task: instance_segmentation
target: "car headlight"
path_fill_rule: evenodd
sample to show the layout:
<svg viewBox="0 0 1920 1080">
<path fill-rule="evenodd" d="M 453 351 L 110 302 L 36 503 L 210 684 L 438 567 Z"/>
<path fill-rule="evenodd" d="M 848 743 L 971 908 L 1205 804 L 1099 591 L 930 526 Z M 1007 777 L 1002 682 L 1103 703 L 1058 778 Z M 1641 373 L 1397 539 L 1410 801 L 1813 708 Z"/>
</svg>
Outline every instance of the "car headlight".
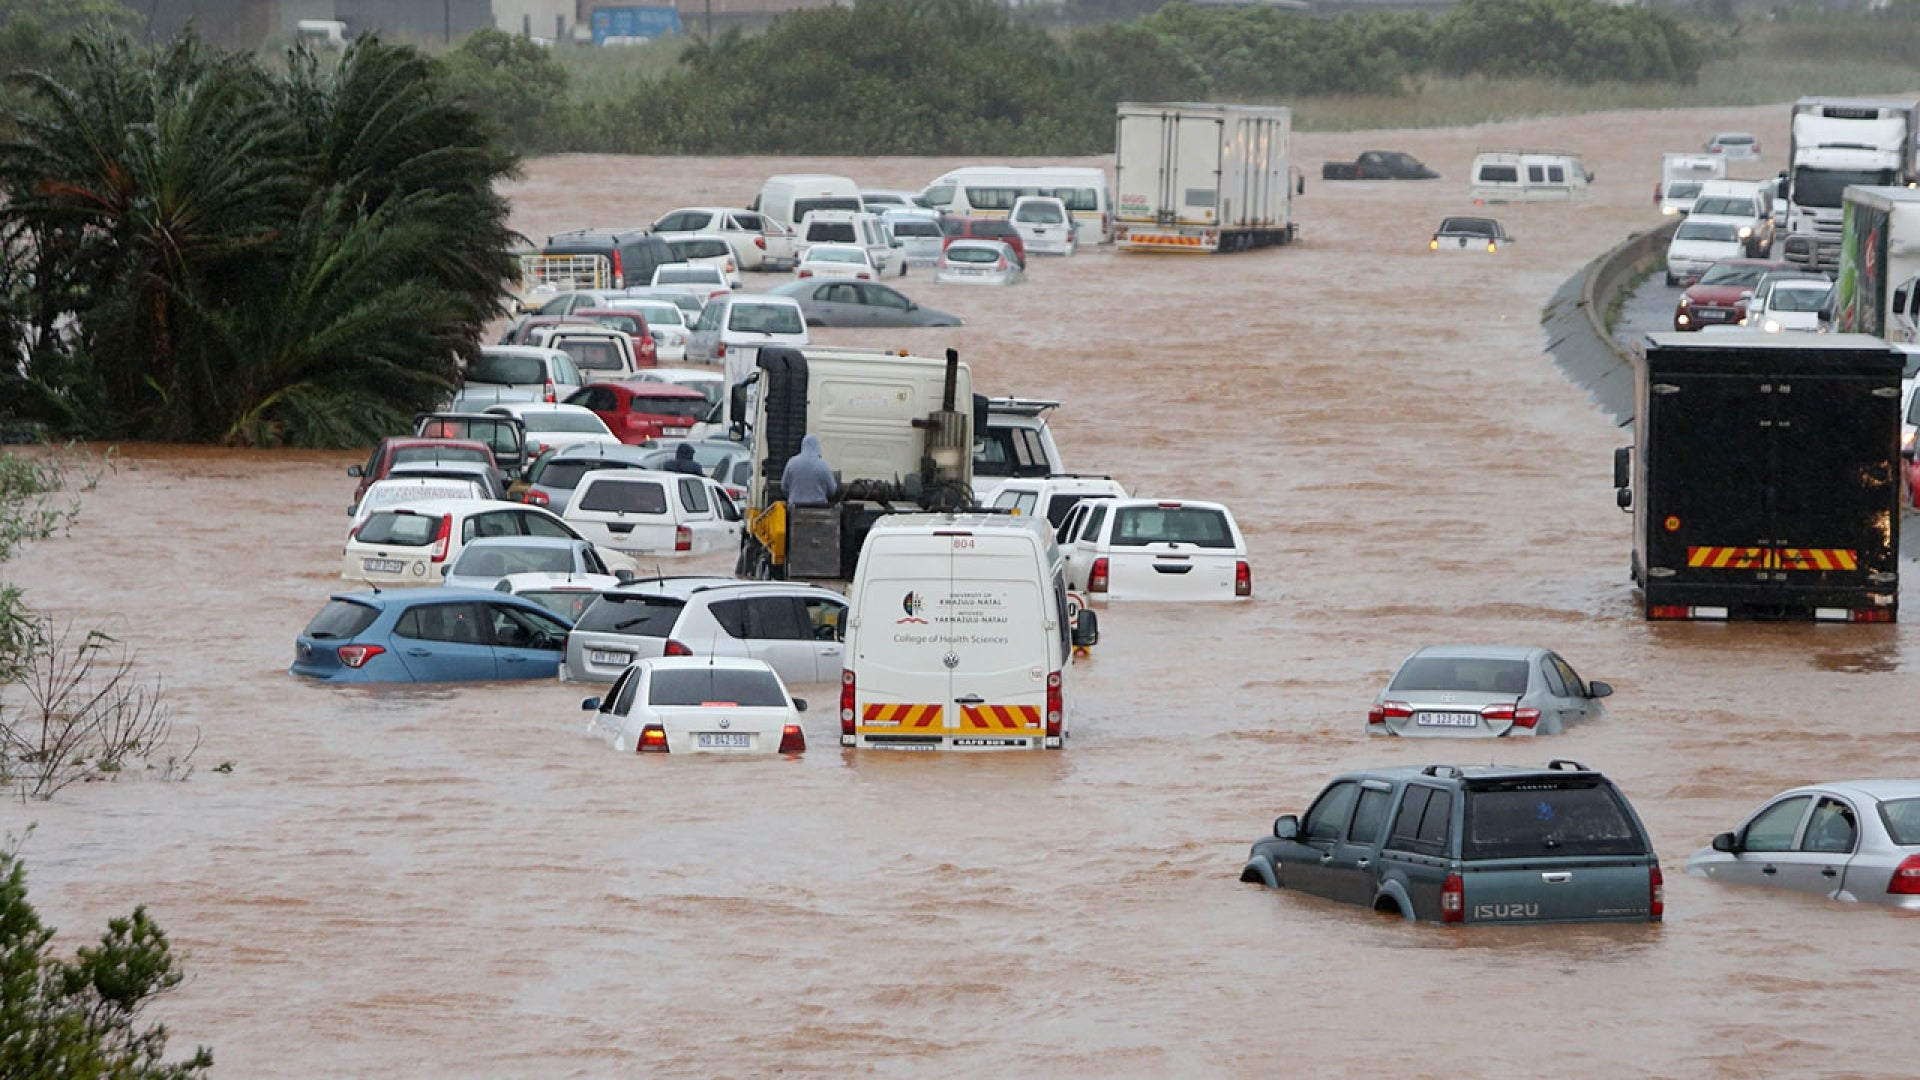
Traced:
<svg viewBox="0 0 1920 1080">
<path fill-rule="evenodd" d="M 1750 238 L 1753 232 L 1752 226 L 1741 226 L 1738 230 L 1737 235 L 1743 239 Z"/>
<path fill-rule="evenodd" d="M 1690 301 L 1687 296 L 1683 294 L 1679 301 L 1679 307 L 1683 309 L 1690 307 Z"/>
</svg>

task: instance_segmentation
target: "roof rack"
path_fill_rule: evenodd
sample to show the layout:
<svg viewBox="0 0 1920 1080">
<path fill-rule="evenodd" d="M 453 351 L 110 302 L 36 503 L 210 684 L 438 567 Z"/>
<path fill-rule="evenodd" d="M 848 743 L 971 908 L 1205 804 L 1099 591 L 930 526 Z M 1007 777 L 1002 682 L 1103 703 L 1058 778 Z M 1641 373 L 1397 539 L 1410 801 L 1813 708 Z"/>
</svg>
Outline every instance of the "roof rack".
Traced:
<svg viewBox="0 0 1920 1080">
<path fill-rule="evenodd" d="M 1432 776 L 1438 778 L 1455 778 L 1463 776 L 1462 770 L 1457 765 L 1443 764 L 1430 764 L 1421 771 L 1422 775 Z"/>
<path fill-rule="evenodd" d="M 1572 759 L 1562 759 L 1556 758 L 1549 761 L 1547 768 L 1554 771 L 1579 771 L 1583 772 L 1590 771 L 1584 764 Z"/>
</svg>

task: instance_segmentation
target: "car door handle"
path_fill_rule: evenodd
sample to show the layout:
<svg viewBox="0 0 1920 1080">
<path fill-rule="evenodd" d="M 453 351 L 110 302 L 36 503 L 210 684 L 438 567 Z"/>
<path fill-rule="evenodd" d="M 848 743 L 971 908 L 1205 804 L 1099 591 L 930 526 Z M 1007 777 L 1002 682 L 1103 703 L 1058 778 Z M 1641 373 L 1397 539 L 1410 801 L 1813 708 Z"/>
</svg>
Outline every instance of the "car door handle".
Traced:
<svg viewBox="0 0 1920 1080">
<path fill-rule="evenodd" d="M 1571 881 L 1573 876 L 1571 872 L 1543 872 L 1541 876 L 1543 883 L 1550 884 L 1563 884 Z"/>
<path fill-rule="evenodd" d="M 508 655 L 500 658 L 504 663 L 526 663 L 528 658 L 522 656 L 512 655 Z"/>
<path fill-rule="evenodd" d="M 431 650 L 419 648 L 408 648 L 407 655 L 415 657 L 429 657 L 434 654 Z"/>
<path fill-rule="evenodd" d="M 1762 873 L 1769 875 L 1773 875 L 1777 873 L 1777 868 L 1772 865 L 1766 865 L 1762 867 Z"/>
<path fill-rule="evenodd" d="M 1837 871 L 1831 866 L 1823 868 L 1821 872 L 1823 876 L 1831 878 L 1837 876 Z"/>
<path fill-rule="evenodd" d="M 978 705 L 984 703 L 984 698 L 976 694 L 970 694 L 965 696 L 959 697 L 954 699 L 955 703 L 965 705 Z"/>
<path fill-rule="evenodd" d="M 1359 869 L 1366 869 L 1370 864 L 1370 860 L 1363 858 L 1356 860 L 1355 866 Z"/>
</svg>

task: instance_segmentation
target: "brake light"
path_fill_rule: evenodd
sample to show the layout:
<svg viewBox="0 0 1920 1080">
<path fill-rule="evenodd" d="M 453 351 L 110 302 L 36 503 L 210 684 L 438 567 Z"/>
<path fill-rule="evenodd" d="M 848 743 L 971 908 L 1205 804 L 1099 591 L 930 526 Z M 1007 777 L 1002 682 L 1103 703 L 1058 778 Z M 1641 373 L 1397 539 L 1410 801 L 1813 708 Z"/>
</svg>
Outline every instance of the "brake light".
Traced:
<svg viewBox="0 0 1920 1080">
<path fill-rule="evenodd" d="M 859 280 L 869 280 L 869 275 L 865 272 L 857 272 L 856 277 Z"/>
<path fill-rule="evenodd" d="M 793 724 L 784 725 L 778 752 L 782 754 L 797 754 L 804 753 L 806 749 L 805 736 L 800 726 Z"/>
<path fill-rule="evenodd" d="M 556 397 L 554 385 L 551 379 L 545 381 L 542 400 L 546 403 L 556 403 Z"/>
<path fill-rule="evenodd" d="M 617 245 L 612 250 L 611 265 L 615 289 L 625 288 L 623 268 L 620 250 Z"/>
<path fill-rule="evenodd" d="M 1848 618 L 1849 622 L 1888 623 L 1893 622 L 1893 610 L 1885 608 L 1876 609 L 1854 609 L 1849 612 Z"/>
<path fill-rule="evenodd" d="M 530 505 L 543 506 L 550 506 L 550 499 L 547 493 L 534 489 L 529 489 L 522 494 L 522 501 Z"/>
<path fill-rule="evenodd" d="M 451 529 L 451 514 L 443 514 L 431 551 L 431 561 L 436 564 L 444 561 L 448 553 Z"/>
<path fill-rule="evenodd" d="M 843 669 L 840 699 L 840 720 L 843 743 L 855 735 L 855 674 L 849 669 Z"/>
<path fill-rule="evenodd" d="M 812 271 L 802 268 L 797 271 L 797 277 L 801 279 L 811 278 L 812 274 Z"/>
<path fill-rule="evenodd" d="M 1104 593 L 1108 592 L 1109 578 L 1109 560 L 1105 557 L 1100 557 L 1095 560 L 1090 570 L 1088 587 L 1089 592 Z"/>
<path fill-rule="evenodd" d="M 1657 864 L 1649 867 L 1649 884 L 1650 918 L 1656 921 L 1662 920 L 1664 912 L 1664 879 L 1660 868 Z"/>
<path fill-rule="evenodd" d="M 1246 560 L 1236 562 L 1235 583 L 1235 595 L 1239 597 L 1250 597 L 1252 593 L 1252 585 L 1250 565 Z"/>
<path fill-rule="evenodd" d="M 681 525 L 676 527 L 675 533 L 674 550 L 678 552 L 690 552 L 692 545 L 690 526 Z"/>
<path fill-rule="evenodd" d="M 662 725 L 658 724 L 648 724 L 643 729 L 639 740 L 636 746 L 636 753 L 670 753 L 667 741 L 666 734 Z"/>
<path fill-rule="evenodd" d="M 1400 719 L 1410 719 L 1412 714 L 1410 706 L 1405 703 L 1390 701 L 1376 704 L 1369 709 L 1368 724 L 1384 724 L 1388 718 Z"/>
<path fill-rule="evenodd" d="M 1894 895 L 1920 895 L 1920 855 L 1909 856 L 1895 869 L 1888 882 L 1887 893 Z"/>
<path fill-rule="evenodd" d="M 1058 739 L 1061 735 L 1063 712 L 1062 674 L 1058 670 L 1050 673 L 1047 680 L 1045 734 L 1048 739 Z"/>
<path fill-rule="evenodd" d="M 1461 875 L 1452 872 L 1446 879 L 1440 895 L 1441 923 L 1464 923 L 1464 885 Z"/>
<path fill-rule="evenodd" d="M 756 236 L 754 239 L 755 246 L 761 250 L 765 250 L 767 246 L 764 236 Z"/>
<path fill-rule="evenodd" d="M 347 668 L 358 669 L 364 666 L 366 662 L 386 651 L 382 646 L 368 644 L 342 645 L 337 650 L 338 659 Z"/>
<path fill-rule="evenodd" d="M 1005 258 L 997 259 L 996 266 L 996 270 L 1005 271 L 1007 268 L 1007 264 Z"/>
<path fill-rule="evenodd" d="M 676 639 L 668 638 L 663 649 L 663 656 L 692 656 L 693 652 L 688 645 Z"/>
<path fill-rule="evenodd" d="M 1482 708 L 1481 715 L 1488 720 L 1509 720 L 1513 726 L 1531 730 L 1535 728 L 1540 718 L 1539 710 L 1535 708 L 1517 708 L 1512 704 L 1497 704 Z"/>
<path fill-rule="evenodd" d="M 724 359 L 726 354 L 727 348 L 725 341 L 718 342 L 716 353 L 717 357 Z"/>
</svg>

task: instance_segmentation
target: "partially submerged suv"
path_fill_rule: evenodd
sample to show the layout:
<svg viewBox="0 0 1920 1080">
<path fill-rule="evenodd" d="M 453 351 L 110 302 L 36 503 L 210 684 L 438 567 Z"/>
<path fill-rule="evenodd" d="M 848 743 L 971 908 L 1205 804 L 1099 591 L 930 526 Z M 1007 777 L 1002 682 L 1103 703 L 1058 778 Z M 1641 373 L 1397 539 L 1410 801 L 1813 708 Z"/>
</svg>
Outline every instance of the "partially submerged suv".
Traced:
<svg viewBox="0 0 1920 1080">
<path fill-rule="evenodd" d="M 837 682 L 841 677 L 847 599 L 835 592 L 803 583 L 747 582 L 709 576 L 666 577 L 641 581 L 604 594 L 584 611 L 568 638 L 562 680 L 610 683 L 637 659 L 664 656 L 749 656 L 765 661 L 788 683 Z"/>
<path fill-rule="evenodd" d="M 1320 793 L 1304 816 L 1284 815 L 1275 820 L 1271 836 L 1255 841 L 1239 880 L 1305 892 L 1417 921 L 1448 923 L 1614 921 L 1661 921 L 1664 910 L 1663 880 L 1657 856 L 1637 815 L 1611 780 L 1577 762 L 1555 759 L 1544 770 L 1504 766 L 1410 766 L 1352 772 L 1338 776 Z"/>
</svg>

